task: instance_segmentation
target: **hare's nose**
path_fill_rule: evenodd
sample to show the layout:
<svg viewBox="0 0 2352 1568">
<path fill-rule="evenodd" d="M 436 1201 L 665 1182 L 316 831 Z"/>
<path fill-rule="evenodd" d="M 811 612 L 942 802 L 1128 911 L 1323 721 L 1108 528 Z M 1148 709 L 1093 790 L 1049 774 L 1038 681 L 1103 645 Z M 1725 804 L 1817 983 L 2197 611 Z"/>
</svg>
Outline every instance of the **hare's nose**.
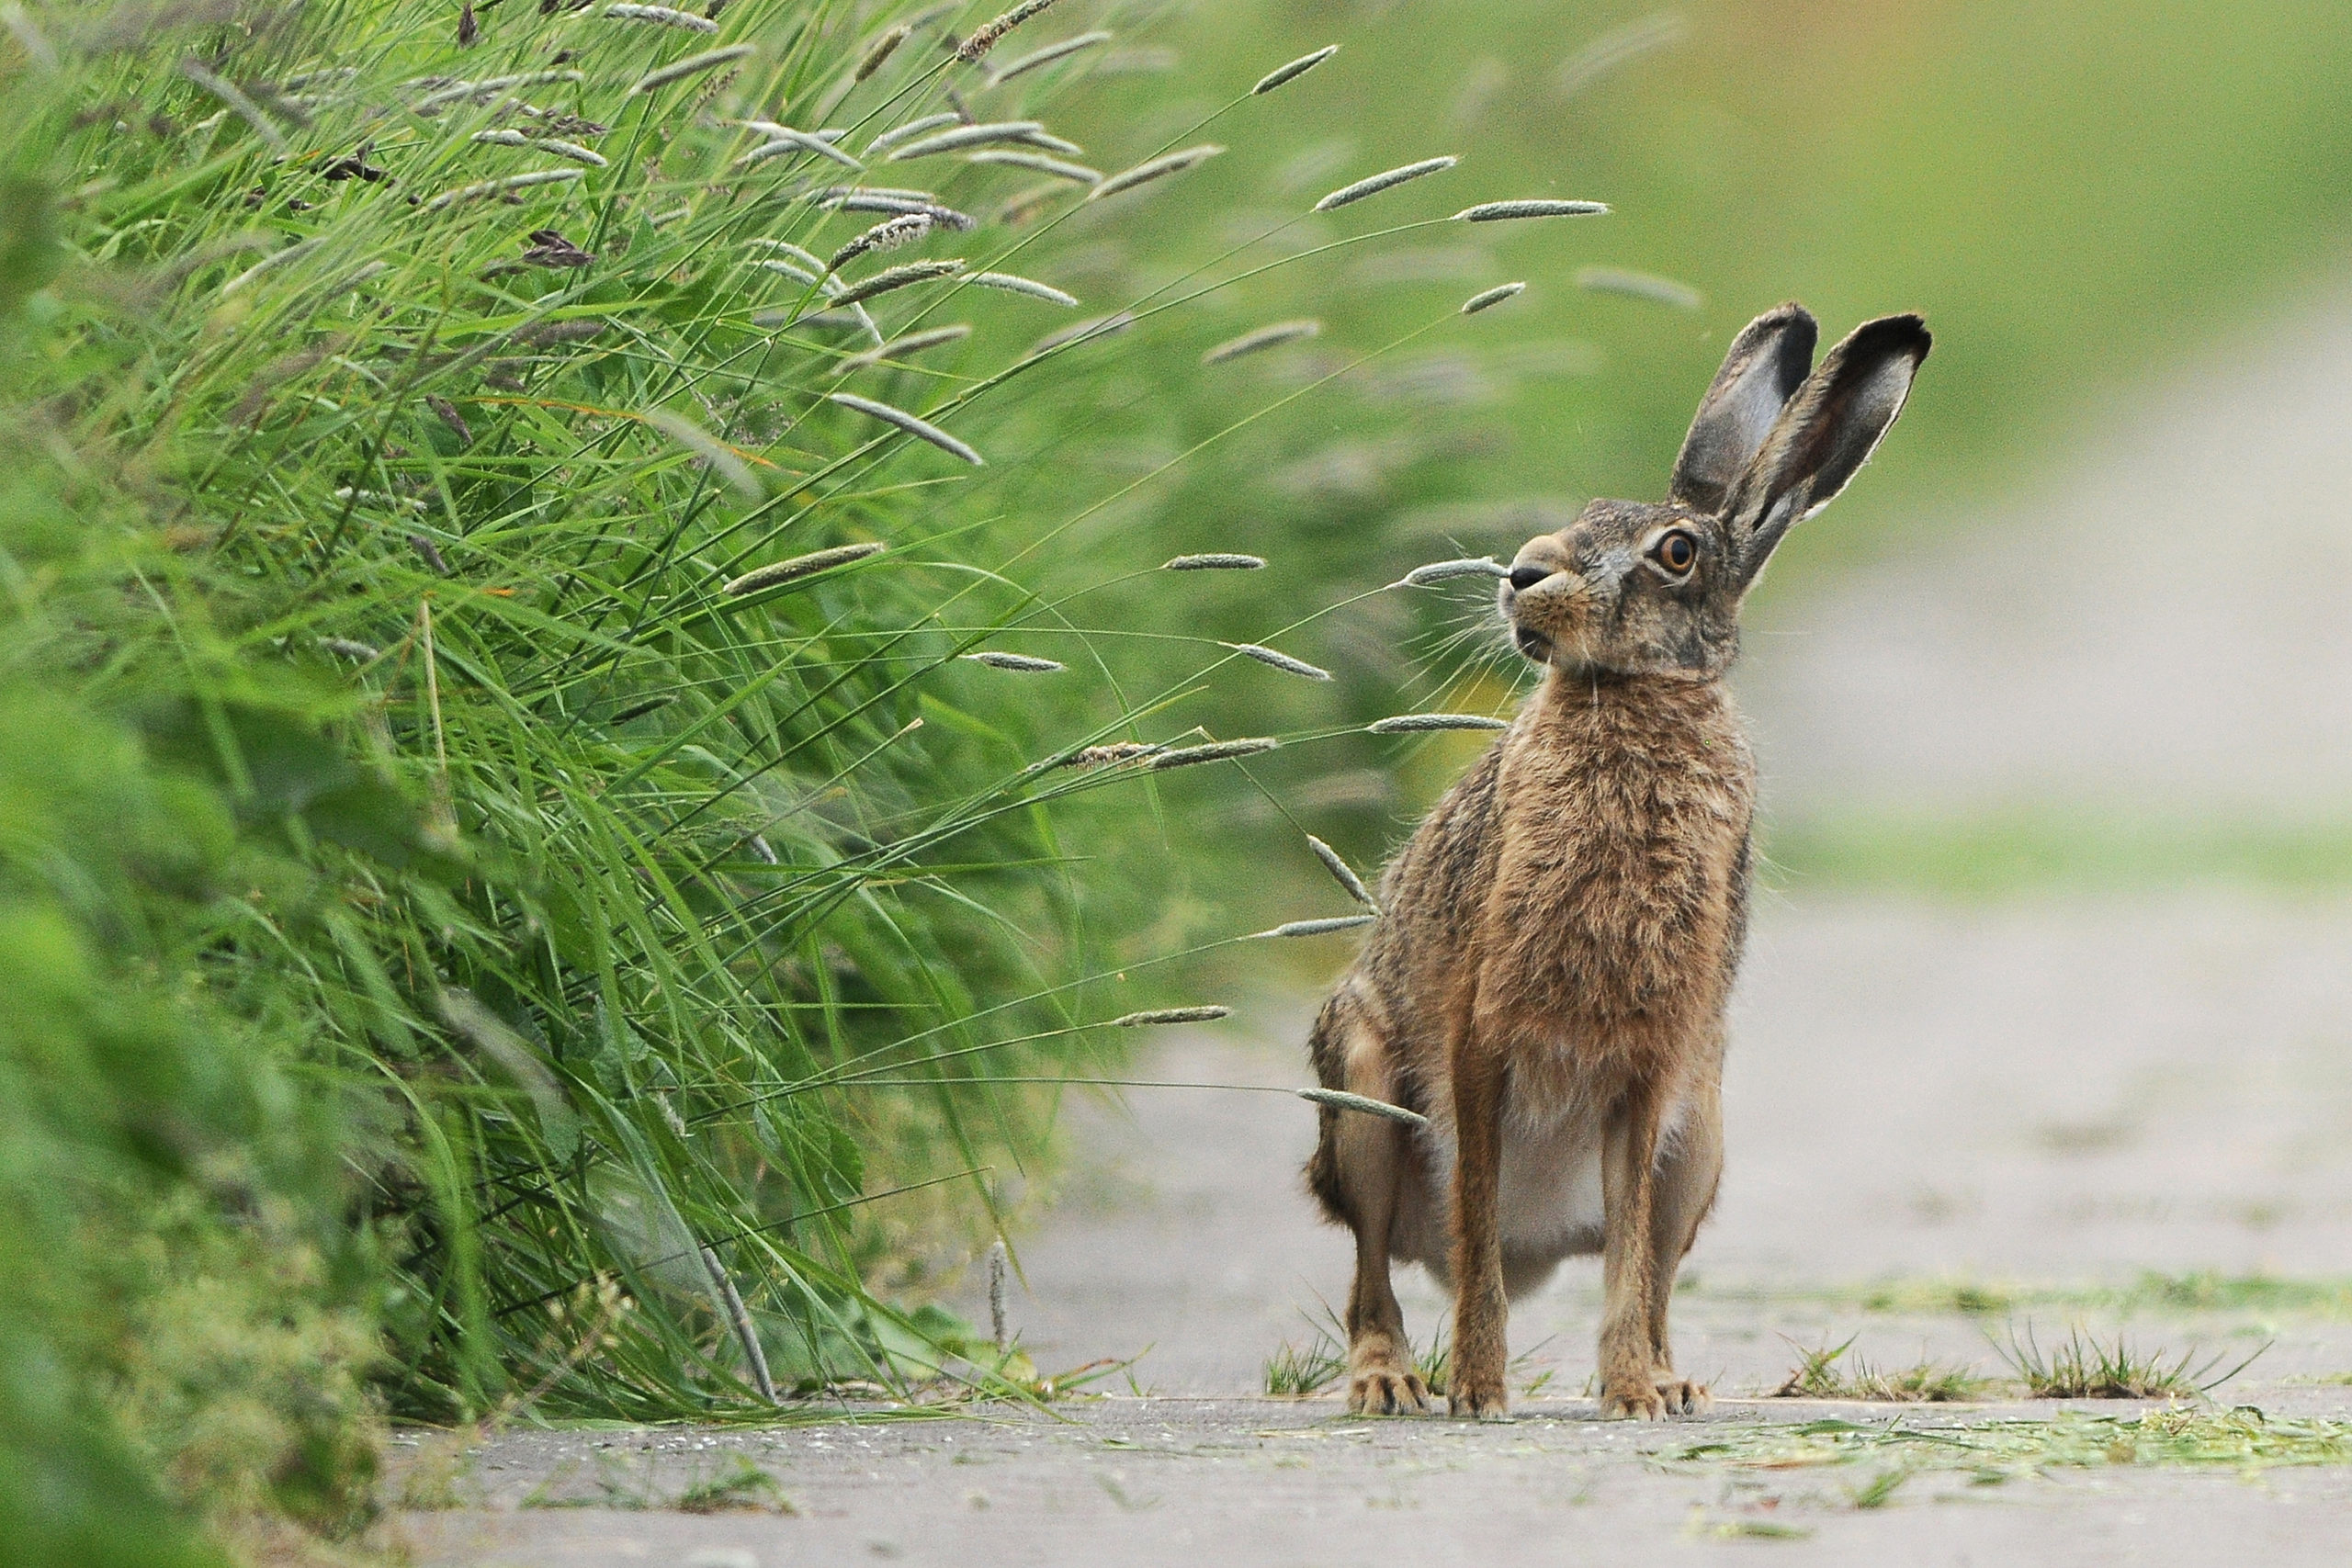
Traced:
<svg viewBox="0 0 2352 1568">
<path fill-rule="evenodd" d="M 1553 569 L 1535 564 L 1521 564 L 1513 567 L 1509 575 L 1509 581 L 1515 591 L 1524 592 L 1554 574 Z"/>
</svg>

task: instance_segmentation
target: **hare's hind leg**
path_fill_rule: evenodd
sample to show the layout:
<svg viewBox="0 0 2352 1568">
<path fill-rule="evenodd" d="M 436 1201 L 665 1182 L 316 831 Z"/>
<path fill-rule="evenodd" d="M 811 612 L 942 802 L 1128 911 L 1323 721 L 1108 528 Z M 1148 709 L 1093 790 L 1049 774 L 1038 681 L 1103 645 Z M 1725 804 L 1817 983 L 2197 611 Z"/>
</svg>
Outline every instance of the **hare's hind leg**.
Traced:
<svg viewBox="0 0 2352 1568">
<path fill-rule="evenodd" d="M 1413 1362 L 1390 1272 L 1390 1240 L 1409 1153 L 1408 1129 L 1386 1120 L 1323 1109 L 1318 1146 L 1308 1168 L 1310 1184 L 1330 1216 L 1351 1228 L 1355 1242 L 1355 1270 L 1345 1317 L 1350 1412 L 1359 1414 L 1399 1414 L 1428 1411 L 1428 1389 Z M 1325 1006 L 1311 1042 L 1319 1078 L 1325 1086 L 1385 1100 L 1396 1100 L 1387 1043 L 1344 988 Z"/>
</svg>

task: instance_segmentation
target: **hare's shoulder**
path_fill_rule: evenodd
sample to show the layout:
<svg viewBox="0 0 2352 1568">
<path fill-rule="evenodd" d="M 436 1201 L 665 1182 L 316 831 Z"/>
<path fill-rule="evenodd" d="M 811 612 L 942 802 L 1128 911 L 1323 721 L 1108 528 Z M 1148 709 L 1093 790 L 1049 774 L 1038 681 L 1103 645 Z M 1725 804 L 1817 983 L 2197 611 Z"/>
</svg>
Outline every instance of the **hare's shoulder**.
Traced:
<svg viewBox="0 0 2352 1568">
<path fill-rule="evenodd" d="M 1491 859 L 1499 845 L 1496 830 L 1503 743 L 1487 748 L 1430 810 L 1382 877 L 1381 902 L 1385 909 L 1437 912 L 1466 909 L 1476 901 L 1464 897 L 1491 878 Z"/>
</svg>

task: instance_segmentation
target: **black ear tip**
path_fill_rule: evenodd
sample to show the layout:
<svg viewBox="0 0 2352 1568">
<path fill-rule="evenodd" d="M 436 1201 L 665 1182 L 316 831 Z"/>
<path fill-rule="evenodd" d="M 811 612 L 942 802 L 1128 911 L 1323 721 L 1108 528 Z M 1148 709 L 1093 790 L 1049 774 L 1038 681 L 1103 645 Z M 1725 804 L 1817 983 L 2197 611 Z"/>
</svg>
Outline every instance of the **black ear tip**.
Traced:
<svg viewBox="0 0 2352 1568">
<path fill-rule="evenodd" d="M 1867 323 L 1854 335 L 1886 353 L 1912 352 L 1916 359 L 1923 360 L 1931 350 L 1933 339 L 1922 315 L 1913 312 L 1905 312 L 1879 318 Z"/>
</svg>

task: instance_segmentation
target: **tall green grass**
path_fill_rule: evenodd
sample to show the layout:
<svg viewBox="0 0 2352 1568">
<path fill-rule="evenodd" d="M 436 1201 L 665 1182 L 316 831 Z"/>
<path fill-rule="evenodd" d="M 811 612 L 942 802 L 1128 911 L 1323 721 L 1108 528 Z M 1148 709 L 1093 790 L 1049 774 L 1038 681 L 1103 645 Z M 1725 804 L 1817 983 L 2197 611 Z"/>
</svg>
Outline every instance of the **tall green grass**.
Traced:
<svg viewBox="0 0 2352 1568">
<path fill-rule="evenodd" d="M 0 1527 L 85 1562 L 138 1509 L 186 1524 L 279 1514 L 332 1532 L 367 1518 L 370 1418 L 773 1416 L 745 1337 L 786 1397 L 845 1380 L 1011 1391 L 954 1319 L 887 1303 L 972 1253 L 1048 1150 L 1055 1078 L 1109 1064 L 1112 1021 L 1234 931 L 1187 891 L 1216 857 L 1237 776 L 1279 819 L 1313 747 L 1173 770 L 1164 748 L 1251 735 L 1342 736 L 1316 684 L 1237 651 L 1352 603 L 1314 571 L 1237 598 L 1218 575 L 1156 570 L 1180 518 L 1125 538 L 1162 477 L 1395 345 L 1461 325 L 1448 305 L 1288 385 L 1195 393 L 1200 347 L 1255 325 L 1219 302 L 1282 254 L 1233 254 L 1097 298 L 1107 251 L 1151 243 L 1153 200 L 1196 167 L 1110 195 L 1021 163 L 868 152 L 875 135 L 962 102 L 979 121 L 1031 118 L 1107 61 L 1079 54 L 1000 84 L 947 46 L 981 18 L 933 10 L 866 75 L 886 17 L 842 4 L 735 0 L 708 29 L 565 6 L 480 8 L 472 39 L 442 6 L 37 6 L 9 13 L 0 245 L 0 661 L 1 913 L 18 979 L 0 1062 L 0 1325 L 17 1348 L 0 1404 Z M 1273 58 L 1209 82 L 1198 113 L 1074 153 L 1049 140 L 1010 150 L 1121 170 L 1216 138 L 1279 134 L 1282 98 L 1249 91 Z M 936 223 L 910 244 L 844 254 L 882 213 L 844 187 L 920 187 Z M 972 281 L 986 269 L 1069 289 L 1079 307 Z M 761 157 L 763 120 L 840 136 Z M 159 1524 L 124 1561 L 208 1550 Z M 1125 431 L 1150 443 L 1106 466 L 1098 441 Z"/>
</svg>

